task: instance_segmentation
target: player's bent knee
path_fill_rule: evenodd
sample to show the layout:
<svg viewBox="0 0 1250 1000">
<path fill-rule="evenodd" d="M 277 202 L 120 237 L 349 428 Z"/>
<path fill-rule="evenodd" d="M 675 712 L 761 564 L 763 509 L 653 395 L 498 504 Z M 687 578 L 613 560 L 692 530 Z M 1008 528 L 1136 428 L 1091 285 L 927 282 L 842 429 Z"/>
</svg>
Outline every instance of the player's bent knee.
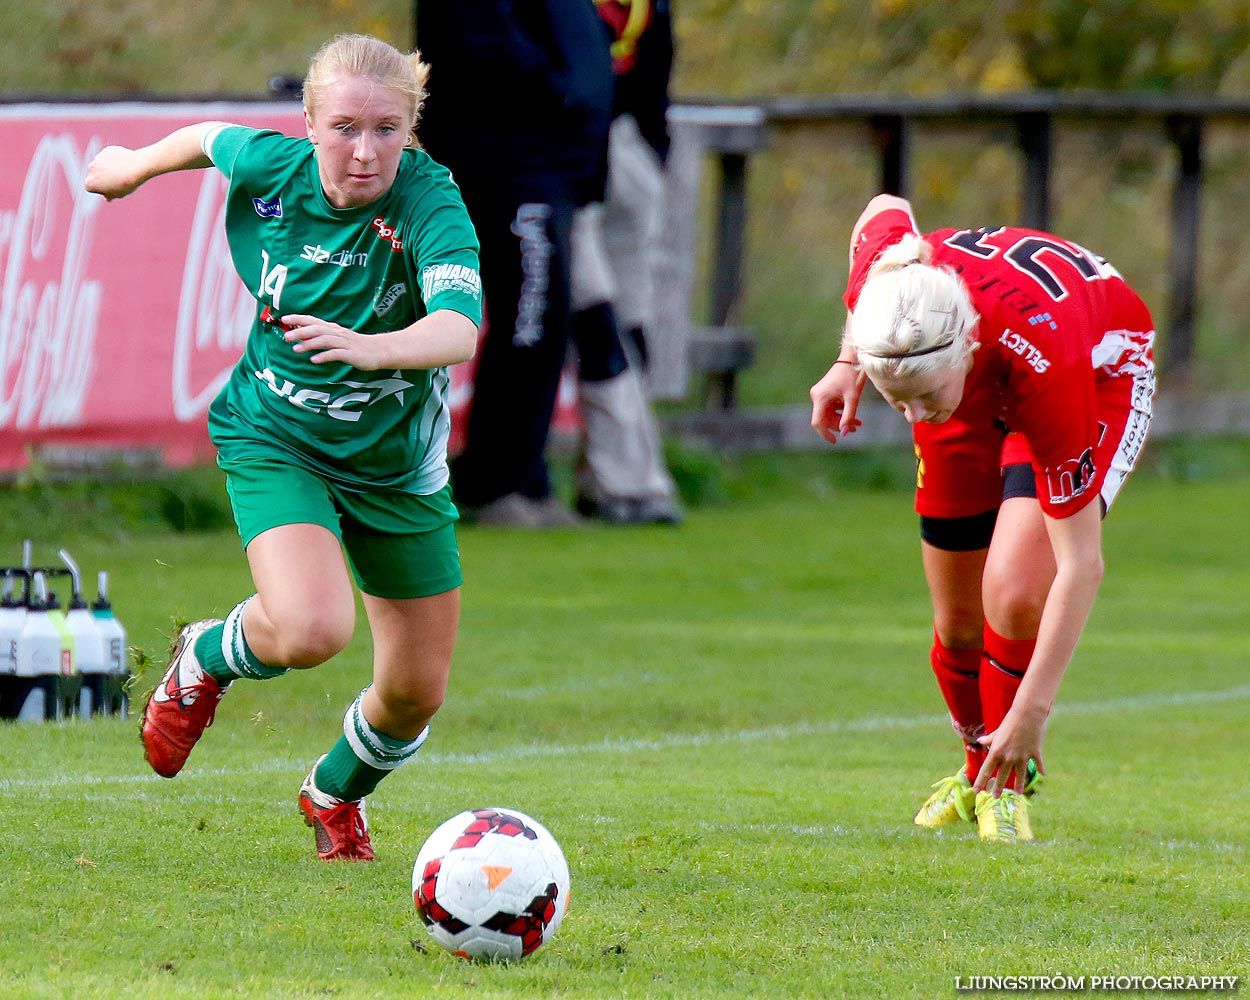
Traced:
<svg viewBox="0 0 1250 1000">
<path fill-rule="evenodd" d="M 1045 590 L 1028 586 L 1026 582 L 1009 574 L 987 574 L 983 581 L 985 612 L 987 618 L 1001 634 L 1015 636 L 1035 635 L 1040 623 L 1047 594 Z"/>
<path fill-rule="evenodd" d="M 317 666 L 332 658 L 345 649 L 352 637 L 354 622 L 307 618 L 297 622 L 284 623 L 278 627 L 276 639 L 282 664 L 297 669 Z"/>
</svg>

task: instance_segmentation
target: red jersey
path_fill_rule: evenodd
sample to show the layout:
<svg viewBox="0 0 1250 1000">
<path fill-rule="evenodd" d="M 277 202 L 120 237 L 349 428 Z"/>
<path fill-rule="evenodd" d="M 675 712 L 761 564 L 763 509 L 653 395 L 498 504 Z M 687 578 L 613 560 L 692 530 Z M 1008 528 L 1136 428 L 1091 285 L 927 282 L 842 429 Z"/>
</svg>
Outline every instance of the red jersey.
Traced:
<svg viewBox="0 0 1250 1000">
<path fill-rule="evenodd" d="M 1099 466 L 1100 447 L 1109 431 L 1119 436 L 1125 429 L 1123 406 L 1149 414 L 1153 385 L 1153 325 L 1147 308 L 1111 264 L 1077 244 L 1041 231 L 1012 227 L 960 230 L 944 229 L 922 236 L 933 250 L 933 263 L 950 269 L 963 280 L 981 320 L 973 334 L 980 344 L 965 386 L 964 400 L 969 403 L 983 392 L 995 399 L 991 408 L 960 405 L 951 419 L 983 423 L 999 421 L 1026 441 L 1028 450 L 1010 461 L 1032 461 L 1036 470 L 1039 502 L 1051 517 L 1065 517 L 1081 509 L 1097 495 L 1108 469 Z M 909 212 L 891 208 L 872 217 L 859 233 L 844 301 L 852 312 L 869 268 L 884 249 L 918 230 Z M 1131 464 L 1144 441 L 1144 431 L 1132 446 Z M 1102 466 L 1114 461 L 1107 453 Z M 1117 437 L 1117 451 L 1126 445 Z"/>
</svg>

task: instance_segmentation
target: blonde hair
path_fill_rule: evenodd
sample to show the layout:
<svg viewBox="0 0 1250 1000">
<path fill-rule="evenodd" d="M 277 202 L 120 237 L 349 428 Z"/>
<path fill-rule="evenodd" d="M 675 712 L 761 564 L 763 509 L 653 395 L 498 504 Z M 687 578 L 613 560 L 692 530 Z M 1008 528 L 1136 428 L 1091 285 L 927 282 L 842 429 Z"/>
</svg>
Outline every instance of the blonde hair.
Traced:
<svg viewBox="0 0 1250 1000">
<path fill-rule="evenodd" d="M 416 128 L 427 93 L 429 66 L 423 62 L 419 50 L 405 54 L 373 36 L 358 34 L 342 34 L 325 43 L 312 58 L 303 86 L 303 103 L 305 111 L 312 117 L 322 93 L 339 77 L 354 77 L 369 80 L 386 89 L 404 95 L 409 101 L 409 118 L 408 145 L 420 149 Z"/>
<path fill-rule="evenodd" d="M 868 272 L 854 310 L 849 317 L 843 341 L 853 345 L 861 368 L 871 377 L 908 378 L 958 366 L 977 348 L 971 335 L 979 319 L 964 282 L 950 269 L 932 264 L 932 248 L 919 236 L 910 234 L 881 253 Z"/>
</svg>

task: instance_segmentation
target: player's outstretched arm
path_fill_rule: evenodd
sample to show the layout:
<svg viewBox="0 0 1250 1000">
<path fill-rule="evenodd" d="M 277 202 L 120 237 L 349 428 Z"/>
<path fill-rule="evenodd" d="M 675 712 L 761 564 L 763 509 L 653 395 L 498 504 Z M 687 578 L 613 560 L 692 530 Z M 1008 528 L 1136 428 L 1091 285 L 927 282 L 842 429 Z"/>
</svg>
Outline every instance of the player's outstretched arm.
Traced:
<svg viewBox="0 0 1250 1000">
<path fill-rule="evenodd" d="M 973 787 L 977 790 L 988 789 L 997 796 L 1015 771 L 1023 777 L 1030 757 L 1035 760 L 1039 773 L 1046 773 L 1042 753 L 1047 720 L 1063 678 L 1093 606 L 1105 569 L 1101 551 L 1101 510 L 1097 497 L 1072 516 L 1060 519 L 1045 516 L 1045 525 L 1056 560 L 1056 573 L 1044 605 L 1034 654 L 1010 710 L 997 730 L 979 739 L 989 752 Z"/>
<path fill-rule="evenodd" d="M 99 151 L 88 166 L 85 181 L 86 191 L 103 195 L 108 200 L 124 197 L 152 178 L 170 172 L 211 166 L 211 161 L 202 150 L 205 134 L 224 123 L 218 122 L 205 122 L 180 128 L 150 145 L 134 149 L 121 146 L 107 146 Z"/>
</svg>

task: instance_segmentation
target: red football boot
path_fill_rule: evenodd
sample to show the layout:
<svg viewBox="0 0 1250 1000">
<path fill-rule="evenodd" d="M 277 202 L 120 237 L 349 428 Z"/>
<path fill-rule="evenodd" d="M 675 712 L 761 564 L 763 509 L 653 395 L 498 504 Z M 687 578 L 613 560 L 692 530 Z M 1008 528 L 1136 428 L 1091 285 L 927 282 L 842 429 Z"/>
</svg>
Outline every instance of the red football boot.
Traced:
<svg viewBox="0 0 1250 1000">
<path fill-rule="evenodd" d="M 212 724 L 217 706 L 227 689 L 203 671 L 194 651 L 195 640 L 208 628 L 219 623 L 220 619 L 206 619 L 189 624 L 180 631 L 173 645 L 169 667 L 144 708 L 141 732 L 147 761 L 156 773 L 164 777 L 173 777 L 181 770 L 194 746 L 208 726 Z"/>
<path fill-rule="evenodd" d="M 367 827 L 364 800 L 343 800 L 320 791 L 314 783 L 315 765 L 302 783 L 299 794 L 299 804 L 306 822 L 314 831 L 318 856 L 325 861 L 342 860 L 371 861 L 375 859 Z"/>
</svg>

